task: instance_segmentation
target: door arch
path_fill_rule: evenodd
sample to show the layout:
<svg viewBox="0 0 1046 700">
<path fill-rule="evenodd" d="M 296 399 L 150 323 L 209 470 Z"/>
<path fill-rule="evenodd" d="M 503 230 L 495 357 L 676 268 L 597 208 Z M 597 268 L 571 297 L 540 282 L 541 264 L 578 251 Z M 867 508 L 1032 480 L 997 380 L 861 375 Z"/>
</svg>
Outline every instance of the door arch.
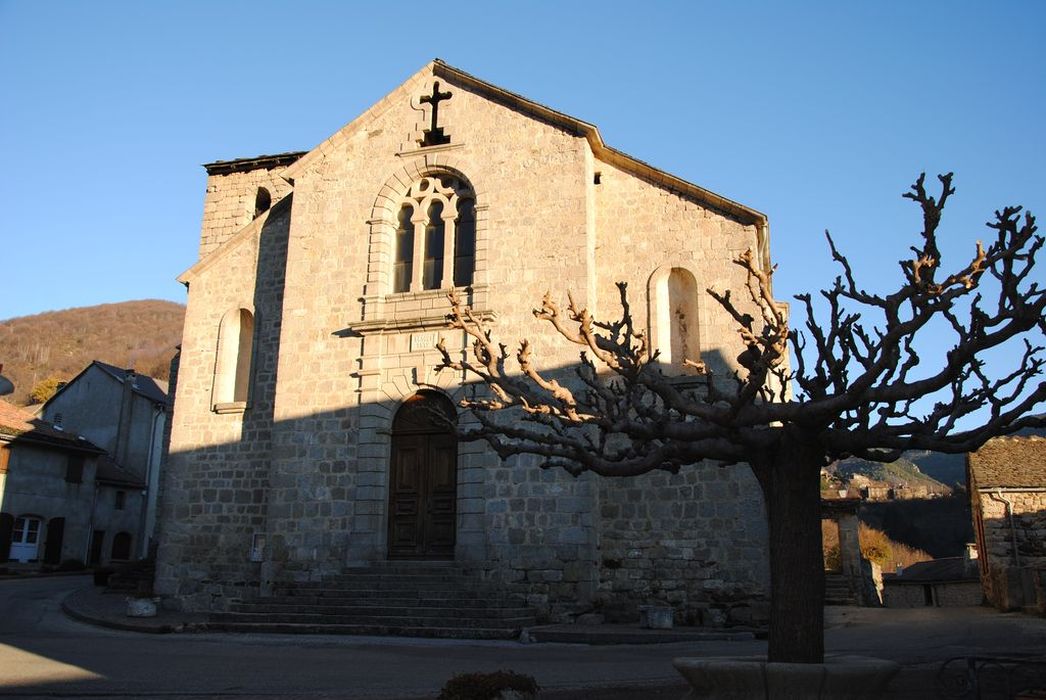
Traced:
<svg viewBox="0 0 1046 700">
<path fill-rule="evenodd" d="M 453 559 L 456 534 L 457 439 L 453 427 L 456 422 L 456 410 L 448 398 L 438 392 L 421 391 L 405 400 L 394 417 L 389 467 L 388 554 L 389 559 Z"/>
</svg>

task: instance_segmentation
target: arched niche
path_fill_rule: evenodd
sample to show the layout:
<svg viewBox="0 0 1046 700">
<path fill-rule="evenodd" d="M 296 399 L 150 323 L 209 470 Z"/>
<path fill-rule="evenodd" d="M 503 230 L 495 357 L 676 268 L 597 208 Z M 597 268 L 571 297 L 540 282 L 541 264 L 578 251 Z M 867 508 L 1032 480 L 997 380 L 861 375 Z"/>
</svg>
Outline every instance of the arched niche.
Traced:
<svg viewBox="0 0 1046 700">
<path fill-rule="evenodd" d="M 701 342 L 700 323 L 701 295 L 696 276 L 687 266 L 670 264 L 656 269 L 648 283 L 648 294 L 651 353 L 659 351 L 658 360 L 667 371 L 674 374 L 694 374 L 696 370 L 685 365 L 685 360 L 701 362 Z"/>
<path fill-rule="evenodd" d="M 242 307 L 228 311 L 222 318 L 219 328 L 212 395 L 214 410 L 218 412 L 233 409 L 244 410 L 248 402 L 253 351 L 255 323 L 254 316 L 250 310 Z"/>
</svg>

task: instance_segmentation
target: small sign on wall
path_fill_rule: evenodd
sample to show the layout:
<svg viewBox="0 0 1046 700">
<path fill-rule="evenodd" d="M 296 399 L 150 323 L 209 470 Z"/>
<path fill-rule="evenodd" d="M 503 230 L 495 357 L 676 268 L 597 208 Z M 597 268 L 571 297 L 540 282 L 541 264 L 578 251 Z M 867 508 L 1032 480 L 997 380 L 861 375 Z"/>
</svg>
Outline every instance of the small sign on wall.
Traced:
<svg viewBox="0 0 1046 700">
<path fill-rule="evenodd" d="M 409 348 L 411 352 L 430 350 L 434 349 L 437 342 L 437 334 L 434 332 L 426 332 L 424 333 L 415 333 L 410 335 L 410 346 Z"/>
<path fill-rule="evenodd" d="M 266 544 L 266 535 L 257 533 L 252 536 L 251 546 L 249 556 L 249 561 L 254 562 L 262 562 L 264 559 L 264 551 Z"/>
</svg>

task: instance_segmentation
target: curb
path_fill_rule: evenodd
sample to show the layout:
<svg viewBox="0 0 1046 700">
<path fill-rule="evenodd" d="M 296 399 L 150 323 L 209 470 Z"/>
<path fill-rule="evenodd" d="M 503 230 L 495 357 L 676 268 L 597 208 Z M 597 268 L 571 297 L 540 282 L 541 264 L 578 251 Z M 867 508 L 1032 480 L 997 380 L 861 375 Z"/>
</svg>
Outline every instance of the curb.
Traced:
<svg viewBox="0 0 1046 700">
<path fill-rule="evenodd" d="M 22 580 L 38 578 L 63 577 L 64 576 L 90 576 L 92 571 L 86 570 L 78 571 L 65 571 L 43 572 L 31 572 L 16 574 L 0 574 L 0 581 L 15 580 Z"/>
<path fill-rule="evenodd" d="M 66 595 L 61 604 L 61 608 L 64 614 L 74 620 L 95 626 L 111 629 L 149 634 L 164 634 L 209 631 L 206 622 L 155 623 L 157 624 L 125 622 L 102 616 L 91 615 L 80 610 L 70 603 L 70 599 L 82 592 L 82 589 L 73 591 Z"/>
</svg>

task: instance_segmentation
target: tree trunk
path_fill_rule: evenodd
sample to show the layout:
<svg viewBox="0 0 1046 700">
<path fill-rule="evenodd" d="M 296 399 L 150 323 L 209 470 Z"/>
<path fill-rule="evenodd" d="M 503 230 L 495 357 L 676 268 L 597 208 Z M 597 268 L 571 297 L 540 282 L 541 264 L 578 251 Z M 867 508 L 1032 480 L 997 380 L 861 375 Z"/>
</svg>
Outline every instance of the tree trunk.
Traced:
<svg viewBox="0 0 1046 700">
<path fill-rule="evenodd" d="M 752 466 L 762 488 L 768 516 L 771 595 L 769 638 L 769 662 L 822 663 L 824 654 L 824 571 L 821 532 L 820 487 L 820 469 L 825 459 L 815 440 L 809 440 L 788 428 L 776 448 L 753 461 Z"/>
</svg>

